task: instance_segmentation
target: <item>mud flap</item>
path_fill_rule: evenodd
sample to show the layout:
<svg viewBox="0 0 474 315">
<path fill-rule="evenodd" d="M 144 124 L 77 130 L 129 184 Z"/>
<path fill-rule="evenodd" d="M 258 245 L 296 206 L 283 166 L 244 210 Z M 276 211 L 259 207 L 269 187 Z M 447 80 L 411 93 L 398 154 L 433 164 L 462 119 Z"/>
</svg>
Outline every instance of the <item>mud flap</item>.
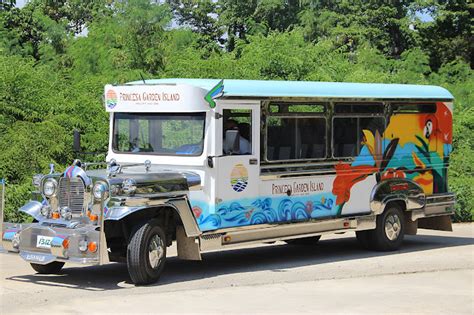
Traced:
<svg viewBox="0 0 474 315">
<path fill-rule="evenodd" d="M 177 244 L 178 258 L 185 260 L 202 260 L 199 245 L 196 241 L 195 237 L 187 237 L 183 226 L 177 226 L 176 233 Z"/>
<path fill-rule="evenodd" d="M 405 219 L 405 234 L 408 235 L 416 235 L 417 233 L 418 224 L 418 220 L 413 221 L 411 220 L 411 216 L 406 214 L 404 217 Z"/>
<path fill-rule="evenodd" d="M 452 224 L 450 216 L 445 215 L 443 216 L 430 217 L 424 218 L 420 218 L 416 221 L 418 221 L 418 228 L 435 230 L 448 231 L 453 231 L 452 228 Z"/>
</svg>

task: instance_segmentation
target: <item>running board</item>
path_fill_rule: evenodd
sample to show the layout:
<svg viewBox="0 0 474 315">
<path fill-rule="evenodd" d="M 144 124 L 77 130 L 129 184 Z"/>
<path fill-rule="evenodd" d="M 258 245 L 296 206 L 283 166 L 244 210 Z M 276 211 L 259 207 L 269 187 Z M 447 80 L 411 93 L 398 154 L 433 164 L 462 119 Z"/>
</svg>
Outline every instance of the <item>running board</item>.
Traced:
<svg viewBox="0 0 474 315">
<path fill-rule="evenodd" d="M 217 232 L 207 233 L 200 236 L 200 251 L 209 251 L 237 245 L 267 242 L 316 236 L 326 234 L 375 229 L 376 225 L 376 215 L 368 215 L 354 218 L 341 218 L 311 222 L 268 225 L 263 225 L 249 226 L 224 230 Z"/>
</svg>

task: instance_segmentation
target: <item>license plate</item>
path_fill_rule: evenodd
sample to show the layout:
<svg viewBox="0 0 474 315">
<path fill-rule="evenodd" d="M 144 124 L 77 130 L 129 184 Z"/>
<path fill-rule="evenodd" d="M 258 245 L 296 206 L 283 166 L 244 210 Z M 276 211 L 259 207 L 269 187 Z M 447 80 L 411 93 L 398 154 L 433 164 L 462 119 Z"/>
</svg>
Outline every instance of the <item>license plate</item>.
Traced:
<svg viewBox="0 0 474 315">
<path fill-rule="evenodd" d="M 51 248 L 51 244 L 53 239 L 53 237 L 51 237 L 39 235 L 37 237 L 37 243 L 36 247 L 39 248 Z"/>
</svg>

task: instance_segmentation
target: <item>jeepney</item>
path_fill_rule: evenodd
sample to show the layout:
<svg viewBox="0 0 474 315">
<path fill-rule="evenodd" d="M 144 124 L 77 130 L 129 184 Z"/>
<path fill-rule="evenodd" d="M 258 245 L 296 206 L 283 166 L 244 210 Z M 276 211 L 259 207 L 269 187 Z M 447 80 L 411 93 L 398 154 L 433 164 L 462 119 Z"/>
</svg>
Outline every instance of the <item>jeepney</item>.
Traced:
<svg viewBox="0 0 474 315">
<path fill-rule="evenodd" d="M 452 95 L 442 87 L 431 86 L 313 82 L 196 79 L 160 79 L 134 82 L 122 85 L 106 85 L 104 90 L 105 108 L 110 114 L 110 129 L 108 153 L 103 165 L 76 160 L 62 172 L 54 171 L 33 177 L 36 188 L 31 200 L 18 210 L 32 217 L 32 224 L 2 223 L 2 246 L 7 252 L 18 254 L 40 273 L 58 273 L 65 263 L 105 264 L 111 261 L 126 262 L 131 279 L 136 284 L 147 284 L 157 281 L 165 265 L 167 248 L 176 240 L 179 259 L 200 260 L 202 252 L 258 242 L 284 241 L 290 244 L 315 244 L 323 234 L 354 232 L 363 247 L 375 250 L 395 250 L 400 247 L 405 234 L 416 234 L 418 228 L 450 230 L 455 197 L 448 189 L 447 169 L 452 145 Z M 2 183 L 0 208 L 2 212 L 5 187 Z"/>
</svg>

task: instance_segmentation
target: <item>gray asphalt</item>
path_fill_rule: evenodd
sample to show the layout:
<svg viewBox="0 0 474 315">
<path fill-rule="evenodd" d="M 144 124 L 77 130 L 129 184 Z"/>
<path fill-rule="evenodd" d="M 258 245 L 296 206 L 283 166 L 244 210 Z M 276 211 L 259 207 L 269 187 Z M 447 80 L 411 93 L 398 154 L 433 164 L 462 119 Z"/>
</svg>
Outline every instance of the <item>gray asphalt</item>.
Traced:
<svg viewBox="0 0 474 315">
<path fill-rule="evenodd" d="M 63 313 L 78 314 L 109 313 L 287 313 L 330 313 L 359 314 L 363 313 L 418 314 L 474 314 L 474 224 L 454 224 L 454 232 L 444 232 L 420 230 L 418 236 L 407 236 L 403 247 L 400 251 L 385 253 L 367 251 L 360 248 L 352 233 L 342 235 L 324 236 L 318 245 L 311 247 L 286 245 L 282 242 L 204 254 L 202 262 L 181 261 L 172 256 L 168 261 L 165 272 L 158 284 L 142 287 L 134 287 L 130 282 L 125 265 L 121 264 L 87 267 L 65 266 L 61 275 L 36 275 L 29 265 L 15 255 L 0 255 L 0 314 L 27 313 Z"/>
</svg>

